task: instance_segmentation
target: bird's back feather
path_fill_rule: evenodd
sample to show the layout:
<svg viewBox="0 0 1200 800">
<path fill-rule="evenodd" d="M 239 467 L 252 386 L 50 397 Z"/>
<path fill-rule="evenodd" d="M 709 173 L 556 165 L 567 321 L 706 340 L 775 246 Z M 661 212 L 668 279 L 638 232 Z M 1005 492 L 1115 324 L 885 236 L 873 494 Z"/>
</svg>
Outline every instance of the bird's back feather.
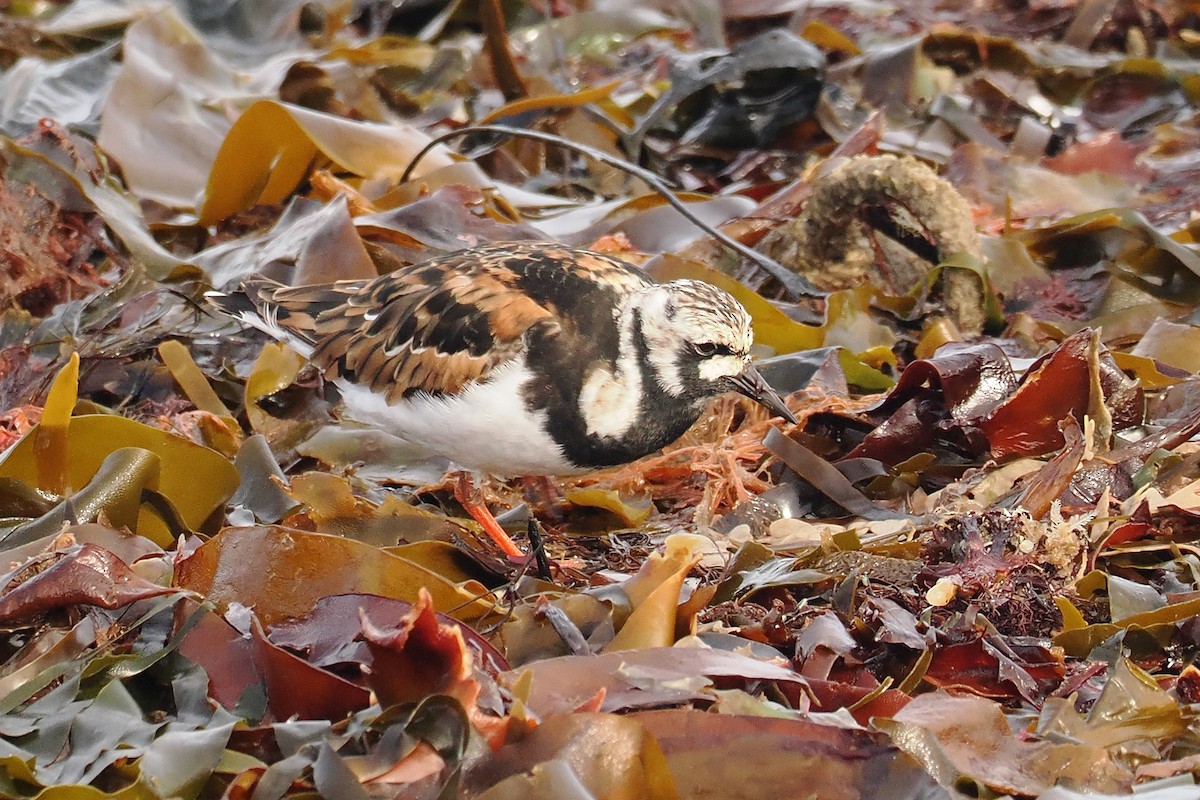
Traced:
<svg viewBox="0 0 1200 800">
<path fill-rule="evenodd" d="M 418 392 L 434 395 L 457 393 L 470 383 L 486 380 L 495 370 L 525 350 L 527 332 L 538 326 L 542 336 L 561 334 L 565 323 L 567 336 L 588 335 L 572 321 L 611 313 L 623 296 L 651 282 L 637 270 L 611 256 L 545 243 L 512 243 L 465 250 L 403 268 L 373 280 L 358 280 L 291 288 L 260 278 L 243 284 L 243 295 L 215 293 L 210 299 L 225 312 L 298 347 L 329 375 L 368 387 L 394 402 Z"/>
</svg>

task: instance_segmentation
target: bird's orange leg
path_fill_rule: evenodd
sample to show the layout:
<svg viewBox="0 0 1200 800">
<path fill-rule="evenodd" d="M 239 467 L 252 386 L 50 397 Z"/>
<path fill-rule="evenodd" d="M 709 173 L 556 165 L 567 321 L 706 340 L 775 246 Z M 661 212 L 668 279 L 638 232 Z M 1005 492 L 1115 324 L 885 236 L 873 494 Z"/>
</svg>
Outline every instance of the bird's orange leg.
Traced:
<svg viewBox="0 0 1200 800">
<path fill-rule="evenodd" d="M 484 531 L 507 556 L 521 557 L 525 555 L 517 545 L 500 525 L 484 503 L 481 492 L 474 486 L 470 473 L 464 470 L 459 473 L 456 481 L 454 493 L 456 499 L 470 516 L 482 527 Z"/>
</svg>

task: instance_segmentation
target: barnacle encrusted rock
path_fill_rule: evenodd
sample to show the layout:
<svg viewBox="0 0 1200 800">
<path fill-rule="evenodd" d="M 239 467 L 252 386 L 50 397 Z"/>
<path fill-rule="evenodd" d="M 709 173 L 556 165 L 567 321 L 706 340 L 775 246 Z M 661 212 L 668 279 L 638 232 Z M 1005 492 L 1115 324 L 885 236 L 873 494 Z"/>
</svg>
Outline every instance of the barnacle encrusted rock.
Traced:
<svg viewBox="0 0 1200 800">
<path fill-rule="evenodd" d="M 956 253 L 966 253 L 980 259 L 983 253 L 967 202 L 957 190 L 923 163 L 911 158 L 885 155 L 847 159 L 815 183 L 813 193 L 799 217 L 780 226 L 762 241 L 762 249 L 778 261 L 803 275 L 819 288 L 828 291 L 852 288 L 868 281 L 895 295 L 904 294 L 924 281 L 934 259 L 940 261 Z M 941 283 L 942 304 L 948 316 L 966 336 L 980 333 L 984 322 L 983 289 L 976 275 L 959 269 L 945 269 Z M 868 221 L 872 214 L 886 214 L 894 228 L 912 232 L 915 238 L 927 244 L 929 253 L 921 254 L 899 244 Z"/>
</svg>

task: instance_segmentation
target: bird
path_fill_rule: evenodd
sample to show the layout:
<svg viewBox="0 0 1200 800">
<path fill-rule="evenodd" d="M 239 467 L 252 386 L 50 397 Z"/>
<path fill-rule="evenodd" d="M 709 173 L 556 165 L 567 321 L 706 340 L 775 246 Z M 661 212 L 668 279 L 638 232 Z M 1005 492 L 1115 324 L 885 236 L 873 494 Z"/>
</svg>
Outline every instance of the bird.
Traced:
<svg viewBox="0 0 1200 800">
<path fill-rule="evenodd" d="M 259 276 L 245 281 L 234 291 L 209 291 L 205 298 L 224 314 L 284 342 L 324 372 L 342 394 L 342 416 L 393 433 L 461 467 L 458 499 L 506 556 L 524 555 L 481 501 L 471 502 L 469 470 L 504 477 L 569 476 L 634 461 L 675 441 L 699 418 L 709 398 L 734 391 L 754 400 L 793 425 L 798 420 L 750 362 L 753 335 L 750 315 L 732 295 L 708 283 L 689 279 L 657 283 L 638 268 L 614 256 L 550 242 L 519 242 L 484 245 L 446 254 L 372 278 L 290 287 Z"/>
</svg>

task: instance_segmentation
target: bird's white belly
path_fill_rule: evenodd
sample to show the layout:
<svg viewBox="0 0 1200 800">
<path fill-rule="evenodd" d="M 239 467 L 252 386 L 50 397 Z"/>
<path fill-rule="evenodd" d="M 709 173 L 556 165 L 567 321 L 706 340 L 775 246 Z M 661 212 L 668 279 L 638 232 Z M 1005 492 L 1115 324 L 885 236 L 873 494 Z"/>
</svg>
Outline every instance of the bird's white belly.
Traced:
<svg viewBox="0 0 1200 800">
<path fill-rule="evenodd" d="M 345 415 L 351 419 L 374 426 L 442 455 L 464 468 L 502 476 L 553 475 L 577 474 L 582 471 L 564 458 L 561 447 L 545 432 L 546 411 L 530 412 L 526 407 L 520 391 L 531 375 L 519 358 L 495 371 L 488 381 L 475 384 L 456 395 L 439 397 L 420 396 L 388 405 L 384 396 L 359 385 L 340 380 L 335 381 L 345 401 Z"/>
</svg>

